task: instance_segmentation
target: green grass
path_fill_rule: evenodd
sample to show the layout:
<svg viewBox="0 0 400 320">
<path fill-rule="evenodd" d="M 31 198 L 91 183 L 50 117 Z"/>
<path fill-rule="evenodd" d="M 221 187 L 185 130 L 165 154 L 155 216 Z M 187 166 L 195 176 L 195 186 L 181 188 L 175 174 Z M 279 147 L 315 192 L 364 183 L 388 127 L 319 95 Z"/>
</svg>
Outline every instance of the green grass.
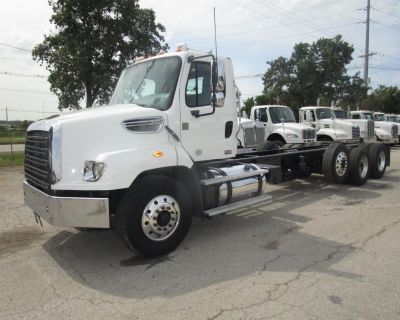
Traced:
<svg viewBox="0 0 400 320">
<path fill-rule="evenodd" d="M 24 144 L 26 139 L 25 137 L 12 137 L 12 143 L 15 144 Z M 0 136 L 0 145 L 6 145 L 10 144 L 10 138 L 7 136 Z"/>
<path fill-rule="evenodd" d="M 4 131 L 0 132 L 0 145 L 5 145 L 10 144 L 10 137 L 13 144 L 24 144 L 26 139 L 26 132 L 22 130 L 11 130 L 7 131 Z"/>
<path fill-rule="evenodd" d="M 24 163 L 24 152 L 20 151 L 21 152 L 14 152 L 14 162 L 12 159 L 11 153 L 0 153 L 0 167 L 4 167 L 16 165 L 23 165 Z"/>
</svg>

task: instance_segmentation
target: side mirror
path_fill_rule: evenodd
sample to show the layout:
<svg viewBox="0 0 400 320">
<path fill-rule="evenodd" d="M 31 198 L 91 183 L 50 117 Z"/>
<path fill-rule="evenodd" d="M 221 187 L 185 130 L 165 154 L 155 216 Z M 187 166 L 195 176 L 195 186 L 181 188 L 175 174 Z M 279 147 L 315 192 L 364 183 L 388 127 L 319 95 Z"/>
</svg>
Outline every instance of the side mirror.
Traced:
<svg viewBox="0 0 400 320">
<path fill-rule="evenodd" d="M 242 118 L 246 118 L 247 119 L 248 118 L 247 114 L 245 110 L 243 110 L 241 116 Z"/>
<path fill-rule="evenodd" d="M 284 118 L 280 118 L 281 123 L 285 123 L 285 119 Z"/>
</svg>

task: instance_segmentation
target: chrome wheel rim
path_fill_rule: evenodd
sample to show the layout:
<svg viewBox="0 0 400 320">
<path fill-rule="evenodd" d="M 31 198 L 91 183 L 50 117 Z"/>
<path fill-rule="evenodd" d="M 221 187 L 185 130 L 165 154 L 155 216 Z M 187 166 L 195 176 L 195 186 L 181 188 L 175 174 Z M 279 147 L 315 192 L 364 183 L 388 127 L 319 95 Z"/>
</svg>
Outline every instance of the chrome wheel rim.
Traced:
<svg viewBox="0 0 400 320">
<path fill-rule="evenodd" d="M 385 166 L 386 156 L 385 158 L 385 153 L 386 152 L 382 151 L 379 153 L 378 160 L 378 168 L 381 173 L 384 170 Z"/>
<path fill-rule="evenodd" d="M 363 155 L 360 160 L 359 167 L 359 174 L 361 178 L 365 178 L 367 176 L 368 170 L 368 157 L 365 155 Z"/>
<path fill-rule="evenodd" d="M 343 152 L 339 152 L 336 158 L 335 168 L 338 176 L 344 176 L 347 170 L 348 162 L 347 155 L 346 153 L 342 151 Z"/>
<path fill-rule="evenodd" d="M 156 241 L 161 241 L 170 237 L 176 230 L 180 221 L 180 209 L 178 203 L 172 196 L 166 195 L 159 195 L 151 200 L 146 206 L 142 215 L 142 228 L 145 235 L 150 239 Z"/>
</svg>

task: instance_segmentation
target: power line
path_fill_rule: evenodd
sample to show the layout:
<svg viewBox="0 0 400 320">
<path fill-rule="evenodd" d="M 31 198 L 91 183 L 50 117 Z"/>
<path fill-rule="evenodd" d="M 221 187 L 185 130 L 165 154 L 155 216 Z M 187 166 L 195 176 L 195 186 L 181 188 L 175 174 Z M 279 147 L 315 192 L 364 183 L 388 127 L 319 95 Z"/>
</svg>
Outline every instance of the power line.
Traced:
<svg viewBox="0 0 400 320">
<path fill-rule="evenodd" d="M 248 42 L 244 42 L 231 44 L 220 46 L 220 48 L 234 47 L 248 45 L 252 44 L 268 42 L 277 40 L 281 40 L 299 36 L 306 34 L 304 32 L 300 32 L 300 33 L 290 35 L 282 37 L 283 36 L 278 37 L 260 40 Z M 348 23 L 350 24 L 345 24 L 332 27 L 329 29 L 335 29 L 349 26 L 358 24 L 356 23 Z M 314 31 L 308 32 L 308 35 L 310 35 L 317 32 L 321 31 L 318 30 Z"/>
<path fill-rule="evenodd" d="M 1 46 L 3 46 L 11 48 L 18 50 L 27 52 L 31 53 L 33 51 L 23 48 L 8 44 L 4 43 L 0 43 Z"/>
<path fill-rule="evenodd" d="M 266 17 L 268 19 L 272 19 L 272 17 L 264 16 L 264 18 L 247 20 L 239 22 L 227 24 L 223 24 L 219 26 L 218 25 L 218 29 L 227 28 L 234 26 L 262 21 L 265 21 Z M 297 12 L 301 12 L 310 10 L 322 7 L 326 8 L 324 7 L 330 6 L 337 3 L 346 1 L 348 0 L 338 0 L 334 1 L 331 1 L 331 2 L 304 8 L 297 10 Z M 185 34 L 192 34 L 195 32 L 213 30 L 212 26 L 207 28 L 204 28 L 191 31 L 187 31 L 175 33 L 173 33 L 173 36 Z M 286 16 L 288 14 L 279 14 L 281 15 L 276 15 L 275 18 Z"/>
<path fill-rule="evenodd" d="M 259 28 L 243 31 L 235 32 L 231 32 L 219 35 L 218 38 L 222 38 L 231 36 L 231 35 L 235 36 L 237 35 L 249 33 L 253 33 L 257 31 L 260 31 L 265 29 L 269 30 L 279 28 L 284 26 L 288 26 L 293 25 L 293 22 L 289 22 L 291 23 L 283 24 L 282 23 L 272 26 L 266 26 Z M 335 16 L 341 15 L 355 11 L 359 10 L 358 9 L 354 9 L 349 11 L 348 10 L 337 13 L 319 17 L 314 19 L 314 21 L 316 20 L 320 20 Z M 211 34 L 210 36 L 198 37 L 189 39 L 185 39 L 185 41 L 197 41 L 205 39 L 210 39 L 212 38 Z M 296 23 L 300 23 L 302 22 L 298 22 Z"/>
<path fill-rule="evenodd" d="M 0 75 L 12 76 L 21 77 L 36 78 L 40 78 L 47 79 L 47 76 L 38 74 L 29 74 L 15 73 L 6 71 L 2 71 L 1 73 L 0 71 Z"/>
<path fill-rule="evenodd" d="M 18 109 L 12 109 L 8 108 L 8 111 L 17 112 L 24 112 L 33 113 L 37 113 L 44 114 L 42 113 L 49 114 L 57 114 L 61 112 L 40 111 L 34 110 Z M 1 108 L 0 111 L 6 111 L 6 108 Z"/>
<path fill-rule="evenodd" d="M 42 91 L 30 90 L 25 89 L 9 88 L 4 88 L 0 87 L 0 90 L 4 91 L 8 91 L 23 92 L 39 94 L 43 94 L 50 95 L 53 93 L 49 92 Z"/>
</svg>

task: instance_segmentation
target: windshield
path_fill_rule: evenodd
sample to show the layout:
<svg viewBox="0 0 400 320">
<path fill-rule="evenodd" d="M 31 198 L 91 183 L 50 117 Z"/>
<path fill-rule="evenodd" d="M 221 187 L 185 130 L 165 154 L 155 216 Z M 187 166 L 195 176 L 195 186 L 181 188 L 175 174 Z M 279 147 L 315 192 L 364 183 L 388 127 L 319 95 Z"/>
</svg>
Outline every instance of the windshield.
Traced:
<svg viewBox="0 0 400 320">
<path fill-rule="evenodd" d="M 317 108 L 316 110 L 317 118 L 321 120 L 322 119 L 328 119 L 335 118 L 335 115 L 332 109 L 326 108 Z"/>
<path fill-rule="evenodd" d="M 375 121 L 386 121 L 385 116 L 384 114 L 376 114 L 374 115 Z"/>
<path fill-rule="evenodd" d="M 270 110 L 269 111 L 272 123 L 281 123 L 283 118 L 284 123 L 285 122 L 296 122 L 294 115 L 291 109 L 287 107 L 272 107 L 268 109 Z"/>
<path fill-rule="evenodd" d="M 398 116 L 386 116 L 388 120 L 389 121 L 399 123 L 400 121 L 400 120 Z"/>
<path fill-rule="evenodd" d="M 362 116 L 363 119 L 372 120 L 374 120 L 373 114 L 371 113 L 363 113 Z"/>
<path fill-rule="evenodd" d="M 335 110 L 334 113 L 335 113 L 335 117 L 339 119 L 347 119 L 347 117 L 346 112 L 345 112 L 341 110 Z"/>
<path fill-rule="evenodd" d="M 156 59 L 135 64 L 125 69 L 122 73 L 110 102 L 111 105 L 118 104 L 135 104 L 143 107 L 147 107 L 162 110 L 166 110 L 171 106 L 181 66 L 181 59 L 178 57 L 169 57 Z"/>
</svg>

